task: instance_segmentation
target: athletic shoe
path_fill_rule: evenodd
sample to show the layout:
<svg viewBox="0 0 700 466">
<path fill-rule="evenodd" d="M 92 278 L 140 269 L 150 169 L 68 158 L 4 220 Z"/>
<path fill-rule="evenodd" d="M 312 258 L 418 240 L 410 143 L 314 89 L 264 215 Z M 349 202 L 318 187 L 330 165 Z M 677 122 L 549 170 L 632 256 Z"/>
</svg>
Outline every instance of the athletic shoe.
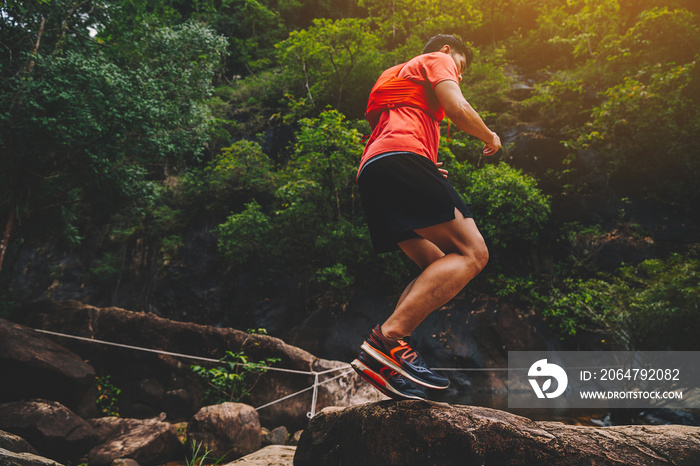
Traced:
<svg viewBox="0 0 700 466">
<path fill-rule="evenodd" d="M 388 397 L 395 399 L 426 399 L 426 394 L 424 389 L 405 378 L 392 369 L 386 366 L 381 364 L 368 356 L 364 351 L 361 351 L 357 358 L 350 364 L 361 377 Z"/>
<path fill-rule="evenodd" d="M 434 372 L 428 368 L 423 359 L 410 345 L 407 338 L 394 340 L 384 336 L 378 324 L 360 347 L 371 357 L 381 364 L 387 366 L 415 383 L 434 389 L 446 389 L 449 385 L 449 379 Z"/>
</svg>

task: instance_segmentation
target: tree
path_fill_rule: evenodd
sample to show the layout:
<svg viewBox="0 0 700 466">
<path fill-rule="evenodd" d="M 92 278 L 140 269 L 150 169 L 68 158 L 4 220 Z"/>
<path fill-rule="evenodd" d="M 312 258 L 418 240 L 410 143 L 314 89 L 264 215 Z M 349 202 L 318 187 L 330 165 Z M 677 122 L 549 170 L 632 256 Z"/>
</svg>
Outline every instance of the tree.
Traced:
<svg viewBox="0 0 700 466">
<path fill-rule="evenodd" d="M 283 37 L 283 29 L 282 22 L 279 12 L 271 9 L 268 2 L 253 0 L 224 0 L 213 15 L 212 26 L 220 33 L 224 34 L 230 41 L 230 52 L 227 56 L 227 71 L 234 76 L 246 75 L 271 66 L 274 55 L 274 45 Z"/>
<path fill-rule="evenodd" d="M 355 178 L 358 157 L 362 152 L 359 132 L 346 124 L 345 118 L 340 112 L 332 110 L 324 112 L 316 119 L 305 119 L 300 121 L 300 127 L 289 167 L 295 179 L 315 182 L 320 188 L 325 205 L 323 210 L 330 213 L 327 219 L 337 220 L 345 216 L 352 217 L 356 209 L 355 188 Z"/>
<path fill-rule="evenodd" d="M 670 10 L 666 7 L 649 9 L 640 13 L 633 25 L 620 36 L 611 38 L 607 43 L 601 54 L 606 63 L 607 73 L 618 80 L 620 76 L 634 77 L 644 70 L 661 65 L 668 68 L 674 65 L 689 63 L 693 61 L 696 54 L 700 47 L 700 32 L 695 15 L 685 10 Z"/>
<path fill-rule="evenodd" d="M 221 217 L 239 209 L 256 198 L 262 202 L 271 200 L 277 188 L 277 176 L 272 162 L 257 143 L 241 139 L 215 155 L 213 159 L 202 168 L 195 167 L 186 171 L 181 178 L 180 190 L 186 204 L 203 209 L 217 217 Z"/>
<path fill-rule="evenodd" d="M 531 244 L 536 241 L 550 214 L 549 198 L 537 188 L 535 179 L 502 162 L 497 165 L 487 165 L 480 169 L 474 170 L 467 174 L 467 185 L 465 192 L 467 203 L 479 222 L 479 226 L 488 242 L 497 248 L 504 249 L 513 245 Z"/>
<path fill-rule="evenodd" d="M 654 72 L 646 81 L 626 77 L 621 84 L 612 87 L 605 92 L 606 100 L 593 110 L 592 119 L 568 145 L 578 151 L 593 148 L 599 150 L 606 160 L 606 172 L 614 184 L 644 195 L 693 207 L 697 205 L 700 194 L 696 181 L 700 167 L 697 155 L 699 149 L 697 136 L 700 132 L 700 116 L 697 109 L 700 104 L 700 73 L 696 61 L 687 64 L 675 66 L 671 70 Z"/>
<path fill-rule="evenodd" d="M 471 1 L 463 0 L 452 1 L 444 0 L 433 0 L 428 2 L 416 0 L 393 0 L 389 1 L 375 0 L 361 0 L 360 5 L 366 8 L 379 29 L 381 36 L 386 42 L 386 48 L 391 50 L 409 43 L 411 37 L 417 38 L 421 48 L 426 40 L 438 33 L 453 33 L 466 37 L 471 27 L 480 24 L 482 20 L 481 13 L 473 6 Z"/>
<path fill-rule="evenodd" d="M 33 8 L 18 7 L 1 18 L 10 28 L 2 36 L 4 42 L 16 35 L 33 37 L 32 42 L 5 43 L 10 59 L 0 72 L 0 214 L 6 219 L 0 252 L 0 268 L 13 233 L 29 238 L 47 231 L 52 235 L 62 231 L 72 243 L 81 240 L 75 224 L 80 212 L 101 220 L 128 202 L 148 199 L 149 172 L 199 154 L 208 136 L 209 112 L 203 101 L 210 93 L 212 76 L 227 43 L 200 23 L 190 22 L 171 28 L 144 29 L 141 37 L 127 48 L 130 53 L 115 53 L 91 38 L 90 28 L 100 28 L 99 22 L 108 20 L 106 14 L 93 14 L 99 5 L 87 3 L 76 5 L 60 1 L 53 3 L 31 4 Z"/>
<path fill-rule="evenodd" d="M 377 38 L 370 32 L 368 20 L 348 19 L 333 21 L 325 20 L 314 20 L 312 26 L 306 30 L 292 32 L 289 38 L 278 45 L 279 55 L 281 63 L 286 66 L 291 80 L 303 80 L 299 83 L 309 104 L 319 113 L 329 103 L 340 111 L 346 102 L 361 102 L 362 111 L 366 103 L 366 98 L 373 81 L 378 75 L 379 68 L 378 61 Z M 348 92 L 349 83 L 354 83 L 352 88 L 364 91 L 354 93 Z M 358 86 L 358 82 L 365 83 Z"/>
</svg>

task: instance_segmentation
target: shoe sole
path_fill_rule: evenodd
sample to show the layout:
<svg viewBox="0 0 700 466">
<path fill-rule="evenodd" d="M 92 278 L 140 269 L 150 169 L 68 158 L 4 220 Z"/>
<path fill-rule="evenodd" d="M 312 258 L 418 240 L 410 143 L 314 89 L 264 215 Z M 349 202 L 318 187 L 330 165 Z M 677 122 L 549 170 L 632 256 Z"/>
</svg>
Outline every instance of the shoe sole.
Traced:
<svg viewBox="0 0 700 466">
<path fill-rule="evenodd" d="M 444 386 L 439 386 L 418 378 L 412 374 L 408 372 L 394 361 L 394 360 L 388 357 L 383 353 L 374 348 L 365 341 L 361 346 L 361 347 L 365 352 L 379 362 L 393 369 L 403 376 L 417 384 L 434 389 L 443 390 L 449 387 L 449 383 Z"/>
<path fill-rule="evenodd" d="M 354 370 L 366 381 L 385 395 L 393 399 L 404 399 L 425 400 L 426 398 L 411 395 L 407 395 L 400 392 L 393 388 L 390 383 L 379 374 L 357 359 L 356 359 L 350 363 Z"/>
</svg>

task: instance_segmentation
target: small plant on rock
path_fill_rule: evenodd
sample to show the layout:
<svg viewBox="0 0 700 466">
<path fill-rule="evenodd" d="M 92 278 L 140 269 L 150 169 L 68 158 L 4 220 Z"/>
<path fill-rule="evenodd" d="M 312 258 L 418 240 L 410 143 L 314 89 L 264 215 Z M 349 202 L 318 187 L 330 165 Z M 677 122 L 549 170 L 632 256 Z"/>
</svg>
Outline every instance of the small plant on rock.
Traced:
<svg viewBox="0 0 700 466">
<path fill-rule="evenodd" d="M 252 361 L 243 352 L 235 353 L 228 350 L 225 355 L 220 359 L 218 367 L 208 368 L 197 365 L 190 366 L 193 372 L 203 378 L 209 387 L 205 395 L 204 403 L 219 404 L 225 402 L 238 402 L 251 393 L 260 376 L 268 370 L 269 366 L 280 361 L 280 358 L 267 358 L 261 361 Z"/>
<path fill-rule="evenodd" d="M 115 386 L 111 381 L 111 376 L 108 375 L 96 378 L 95 385 L 98 393 L 97 400 L 96 399 L 98 409 L 101 414 L 108 416 L 119 416 L 119 412 L 117 404 L 121 389 Z"/>
</svg>

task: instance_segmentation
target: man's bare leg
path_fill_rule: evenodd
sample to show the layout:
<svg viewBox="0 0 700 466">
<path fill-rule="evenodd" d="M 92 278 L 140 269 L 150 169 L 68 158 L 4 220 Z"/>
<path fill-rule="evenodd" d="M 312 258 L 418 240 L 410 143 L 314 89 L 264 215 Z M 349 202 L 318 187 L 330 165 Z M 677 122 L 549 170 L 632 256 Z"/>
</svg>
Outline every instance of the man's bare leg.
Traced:
<svg viewBox="0 0 700 466">
<path fill-rule="evenodd" d="M 465 217 L 455 208 L 455 220 L 414 231 L 422 237 L 405 241 L 399 244 L 402 250 L 423 269 L 422 273 L 406 287 L 393 313 L 381 327 L 383 334 L 389 338 L 400 338 L 409 336 L 428 315 L 445 304 L 460 292 L 484 267 L 488 260 L 488 252 L 482 236 L 479 232 L 473 219 Z"/>
<path fill-rule="evenodd" d="M 423 238 L 412 238 L 399 244 L 404 253 L 410 258 L 423 270 L 432 263 L 445 255 L 439 248 L 429 241 Z M 417 279 L 417 277 L 407 285 L 397 303 L 396 307 L 398 307 L 410 292 Z"/>
</svg>

